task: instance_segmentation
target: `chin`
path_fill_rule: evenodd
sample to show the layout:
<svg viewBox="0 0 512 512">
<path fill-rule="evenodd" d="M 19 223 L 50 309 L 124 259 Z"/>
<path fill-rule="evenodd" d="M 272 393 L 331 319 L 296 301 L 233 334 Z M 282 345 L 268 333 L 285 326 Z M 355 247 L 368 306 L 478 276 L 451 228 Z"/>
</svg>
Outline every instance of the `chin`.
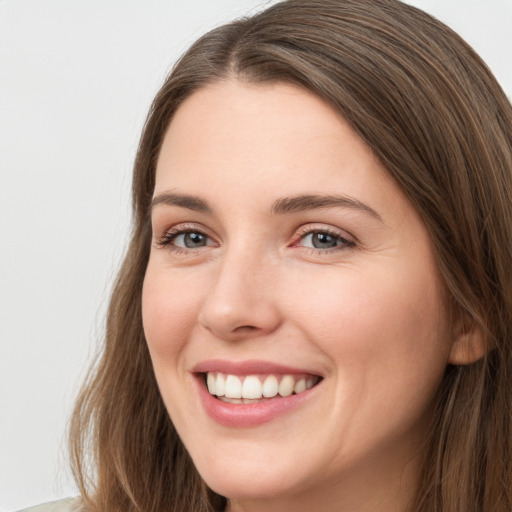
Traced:
<svg viewBox="0 0 512 512">
<path fill-rule="evenodd" d="M 247 459 L 242 452 L 235 457 L 225 458 L 221 460 L 201 462 L 195 466 L 206 483 L 214 492 L 233 500 L 268 500 L 295 494 L 297 490 L 304 487 L 303 475 L 297 472 L 297 467 L 293 468 L 293 464 L 283 465 L 276 462 Z"/>
</svg>

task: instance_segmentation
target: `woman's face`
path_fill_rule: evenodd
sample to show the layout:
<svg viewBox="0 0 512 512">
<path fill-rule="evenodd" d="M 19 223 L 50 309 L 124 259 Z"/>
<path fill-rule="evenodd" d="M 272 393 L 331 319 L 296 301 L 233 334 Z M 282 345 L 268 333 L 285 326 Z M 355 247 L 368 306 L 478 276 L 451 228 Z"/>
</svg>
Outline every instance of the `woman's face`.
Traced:
<svg viewBox="0 0 512 512">
<path fill-rule="evenodd" d="M 407 199 L 366 145 L 332 108 L 310 93 L 287 84 L 253 85 L 232 81 L 202 88 L 183 103 L 169 126 L 158 161 L 152 215 L 153 240 L 143 291 L 144 329 L 160 391 L 173 422 L 203 479 L 217 492 L 232 499 L 231 510 L 243 505 L 249 510 L 339 510 L 342 502 L 348 510 L 394 510 L 399 499 L 408 500 L 417 474 L 416 454 L 426 434 L 432 398 L 449 358 L 451 343 L 443 288 L 425 226 Z"/>
</svg>

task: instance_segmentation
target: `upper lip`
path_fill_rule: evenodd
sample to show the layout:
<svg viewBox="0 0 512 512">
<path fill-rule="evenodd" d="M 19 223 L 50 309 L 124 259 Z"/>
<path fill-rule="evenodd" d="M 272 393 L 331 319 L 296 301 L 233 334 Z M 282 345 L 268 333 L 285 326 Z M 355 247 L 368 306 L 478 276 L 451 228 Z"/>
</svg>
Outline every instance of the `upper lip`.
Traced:
<svg viewBox="0 0 512 512">
<path fill-rule="evenodd" d="M 234 361 L 217 359 L 213 359 L 200 362 L 192 368 L 192 372 L 197 373 L 220 372 L 225 374 L 238 375 L 265 374 L 285 375 L 304 374 L 309 374 L 315 376 L 321 376 L 318 372 L 303 368 L 297 368 L 262 360 L 256 360 Z"/>
</svg>

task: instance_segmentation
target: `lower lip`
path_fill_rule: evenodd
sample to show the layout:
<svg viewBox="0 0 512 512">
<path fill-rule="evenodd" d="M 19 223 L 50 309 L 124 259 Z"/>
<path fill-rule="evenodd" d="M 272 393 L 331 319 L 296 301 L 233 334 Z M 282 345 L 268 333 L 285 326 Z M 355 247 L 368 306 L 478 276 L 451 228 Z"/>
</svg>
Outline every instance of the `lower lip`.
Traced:
<svg viewBox="0 0 512 512">
<path fill-rule="evenodd" d="M 236 404 L 224 402 L 213 396 L 209 393 L 205 385 L 203 375 L 196 377 L 196 382 L 198 386 L 201 401 L 208 415 L 215 421 L 224 426 L 235 428 L 254 427 L 271 421 L 303 405 L 310 397 L 316 389 L 318 385 L 301 393 L 284 397 L 275 398 L 252 404 Z"/>
</svg>

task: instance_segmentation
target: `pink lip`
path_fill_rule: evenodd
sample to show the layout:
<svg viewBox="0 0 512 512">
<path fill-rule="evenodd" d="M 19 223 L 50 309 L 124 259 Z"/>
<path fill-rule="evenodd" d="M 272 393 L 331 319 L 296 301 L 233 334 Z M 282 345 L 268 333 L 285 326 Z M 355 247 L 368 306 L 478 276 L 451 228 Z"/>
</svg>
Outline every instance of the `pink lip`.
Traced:
<svg viewBox="0 0 512 512">
<path fill-rule="evenodd" d="M 191 371 L 195 373 L 218 372 L 235 375 L 270 374 L 278 375 L 285 374 L 293 375 L 298 374 L 303 374 L 320 375 L 316 372 L 309 371 L 306 369 L 299 369 L 286 366 L 265 361 L 253 360 L 237 362 L 224 360 L 208 360 L 197 364 Z"/>
<path fill-rule="evenodd" d="M 213 360 L 200 363 L 194 367 L 195 380 L 201 402 L 207 414 L 216 422 L 226 427 L 237 428 L 255 427 L 273 420 L 300 407 L 315 395 L 318 385 L 299 394 L 286 397 L 278 397 L 254 404 L 236 404 L 224 402 L 213 396 L 209 393 L 205 384 L 203 373 L 210 372 L 219 372 L 236 375 L 263 374 L 300 374 L 309 373 L 313 375 L 318 375 L 307 371 L 261 361 L 234 362 L 218 360 Z"/>
</svg>

